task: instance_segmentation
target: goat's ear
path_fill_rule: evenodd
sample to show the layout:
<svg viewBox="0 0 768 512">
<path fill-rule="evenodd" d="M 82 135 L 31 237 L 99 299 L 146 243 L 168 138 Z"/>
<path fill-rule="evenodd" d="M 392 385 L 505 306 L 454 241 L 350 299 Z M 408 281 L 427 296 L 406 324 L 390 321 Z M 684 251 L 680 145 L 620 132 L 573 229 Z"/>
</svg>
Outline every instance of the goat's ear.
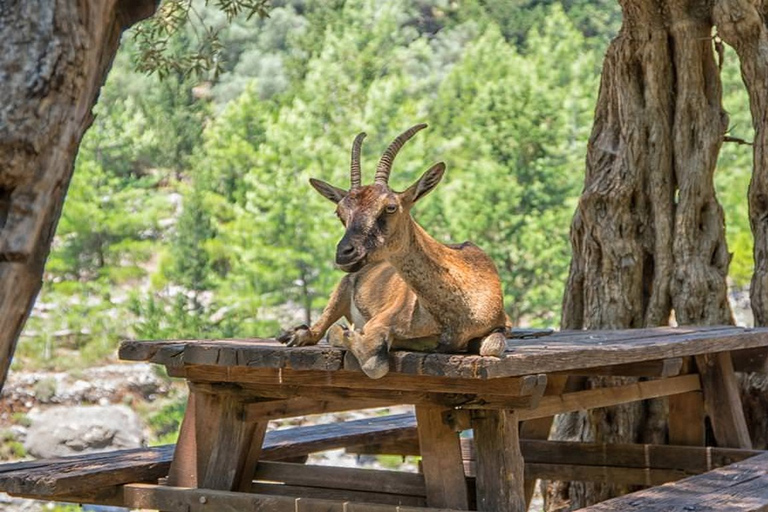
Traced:
<svg viewBox="0 0 768 512">
<path fill-rule="evenodd" d="M 323 181 L 312 178 L 310 178 L 310 184 L 324 197 L 335 203 L 339 203 L 348 193 L 344 190 L 329 184 Z"/>
<path fill-rule="evenodd" d="M 441 180 L 446 168 L 445 163 L 441 162 L 434 165 L 422 175 L 416 183 L 403 192 L 403 198 L 410 203 L 414 203 L 429 193 Z"/>
</svg>

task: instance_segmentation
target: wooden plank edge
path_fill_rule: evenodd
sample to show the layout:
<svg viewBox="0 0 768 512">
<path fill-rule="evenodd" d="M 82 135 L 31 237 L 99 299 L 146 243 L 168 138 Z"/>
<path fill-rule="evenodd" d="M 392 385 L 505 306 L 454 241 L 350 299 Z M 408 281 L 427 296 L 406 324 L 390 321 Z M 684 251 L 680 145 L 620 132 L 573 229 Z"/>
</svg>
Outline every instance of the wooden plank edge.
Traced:
<svg viewBox="0 0 768 512">
<path fill-rule="evenodd" d="M 555 415 L 570 412 L 617 405 L 625 403 L 694 391 L 702 389 L 699 374 L 691 374 L 663 379 L 639 382 L 622 386 L 609 387 L 542 397 L 537 408 L 529 410 L 523 409 L 519 411 L 521 420 L 527 420 Z"/>
<path fill-rule="evenodd" d="M 128 484 L 123 486 L 124 506 L 132 508 L 162 510 L 168 512 L 207 512 L 213 510 L 268 510 L 272 512 L 297 512 L 306 507 L 313 507 L 334 512 L 458 512 L 450 509 L 427 508 L 339 501 L 314 498 L 301 498 L 255 494 L 213 490 L 163 486 L 147 484 Z"/>
</svg>

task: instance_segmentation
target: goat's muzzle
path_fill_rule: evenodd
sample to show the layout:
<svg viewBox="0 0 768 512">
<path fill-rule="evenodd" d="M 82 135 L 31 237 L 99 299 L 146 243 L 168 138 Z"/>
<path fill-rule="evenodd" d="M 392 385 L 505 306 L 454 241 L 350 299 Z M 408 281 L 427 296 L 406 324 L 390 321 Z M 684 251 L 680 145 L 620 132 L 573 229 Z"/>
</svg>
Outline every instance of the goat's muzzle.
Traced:
<svg viewBox="0 0 768 512">
<path fill-rule="evenodd" d="M 359 271 L 365 264 L 366 256 L 366 252 L 357 247 L 345 236 L 339 243 L 337 246 L 336 255 L 336 265 L 342 270 L 349 273 Z"/>
</svg>

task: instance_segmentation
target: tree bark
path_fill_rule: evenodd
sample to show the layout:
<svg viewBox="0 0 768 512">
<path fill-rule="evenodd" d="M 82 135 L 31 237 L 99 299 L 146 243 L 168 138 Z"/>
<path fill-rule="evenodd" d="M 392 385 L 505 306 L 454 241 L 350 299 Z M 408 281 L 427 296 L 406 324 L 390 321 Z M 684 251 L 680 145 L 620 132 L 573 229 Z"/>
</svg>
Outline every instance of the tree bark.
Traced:
<svg viewBox="0 0 768 512">
<path fill-rule="evenodd" d="M 59 0 L 52 2 L 40 0 L 13 0 L 0 5 L 0 36 L 4 50 L 0 55 L 0 80 L 4 85 L 4 96 L 0 111 L 0 224 L 0 390 L 4 383 L 17 340 L 41 286 L 43 270 L 71 176 L 75 158 L 83 134 L 92 121 L 91 111 L 118 47 L 121 30 L 154 13 L 156 0 Z"/>
<path fill-rule="evenodd" d="M 711 39 L 711 3 L 706 0 L 622 0 L 623 25 L 606 53 L 593 130 L 588 145 L 585 186 L 572 224 L 571 237 L 573 255 L 563 303 L 562 329 L 614 329 L 668 325 L 673 314 L 679 324 L 730 324 L 734 322 L 727 299 L 726 277 L 730 258 L 725 240 L 724 215 L 714 193 L 713 172 L 728 120 L 722 108 L 720 79 Z M 603 442 L 665 442 L 665 401 L 656 401 L 569 415 L 557 419 L 556 438 Z M 548 510 L 577 509 L 629 490 L 616 486 L 560 482 L 547 486 Z M 587 379 L 586 387 L 597 387 L 629 380 Z"/>
<path fill-rule="evenodd" d="M 751 283 L 750 297 L 756 326 L 768 326 L 768 26 L 765 21 L 768 16 L 768 3 L 743 0 L 719 0 L 714 3 L 713 16 L 719 35 L 726 43 L 734 48 L 740 60 L 742 78 L 748 92 L 754 131 L 753 152 L 753 172 L 748 194 L 749 215 L 754 241 L 754 271 Z M 763 449 L 768 446 L 768 378 L 762 374 L 741 375 L 742 399 L 753 445 Z"/>
</svg>

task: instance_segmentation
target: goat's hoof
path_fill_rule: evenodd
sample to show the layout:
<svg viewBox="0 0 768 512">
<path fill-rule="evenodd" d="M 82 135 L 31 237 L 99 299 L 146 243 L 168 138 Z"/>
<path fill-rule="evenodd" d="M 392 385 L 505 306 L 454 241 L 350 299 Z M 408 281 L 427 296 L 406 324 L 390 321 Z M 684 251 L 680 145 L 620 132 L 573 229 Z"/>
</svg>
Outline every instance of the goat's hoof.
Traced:
<svg viewBox="0 0 768 512">
<path fill-rule="evenodd" d="M 506 338 L 503 332 L 495 332 L 485 337 L 482 341 L 479 350 L 479 355 L 483 356 L 500 357 L 502 356 L 506 349 Z"/>
<path fill-rule="evenodd" d="M 331 346 L 344 349 L 349 349 L 349 330 L 343 326 L 338 324 L 334 324 L 329 328 L 327 336 L 328 341 Z"/>
<path fill-rule="evenodd" d="M 380 379 L 389 373 L 389 362 L 388 358 L 383 359 L 375 357 L 372 357 L 363 364 L 361 366 L 362 371 L 371 379 Z"/>
<path fill-rule="evenodd" d="M 310 328 L 306 325 L 302 325 L 285 332 L 276 339 L 280 342 L 289 347 L 295 347 L 313 345 L 317 343 L 317 341 Z"/>
</svg>

